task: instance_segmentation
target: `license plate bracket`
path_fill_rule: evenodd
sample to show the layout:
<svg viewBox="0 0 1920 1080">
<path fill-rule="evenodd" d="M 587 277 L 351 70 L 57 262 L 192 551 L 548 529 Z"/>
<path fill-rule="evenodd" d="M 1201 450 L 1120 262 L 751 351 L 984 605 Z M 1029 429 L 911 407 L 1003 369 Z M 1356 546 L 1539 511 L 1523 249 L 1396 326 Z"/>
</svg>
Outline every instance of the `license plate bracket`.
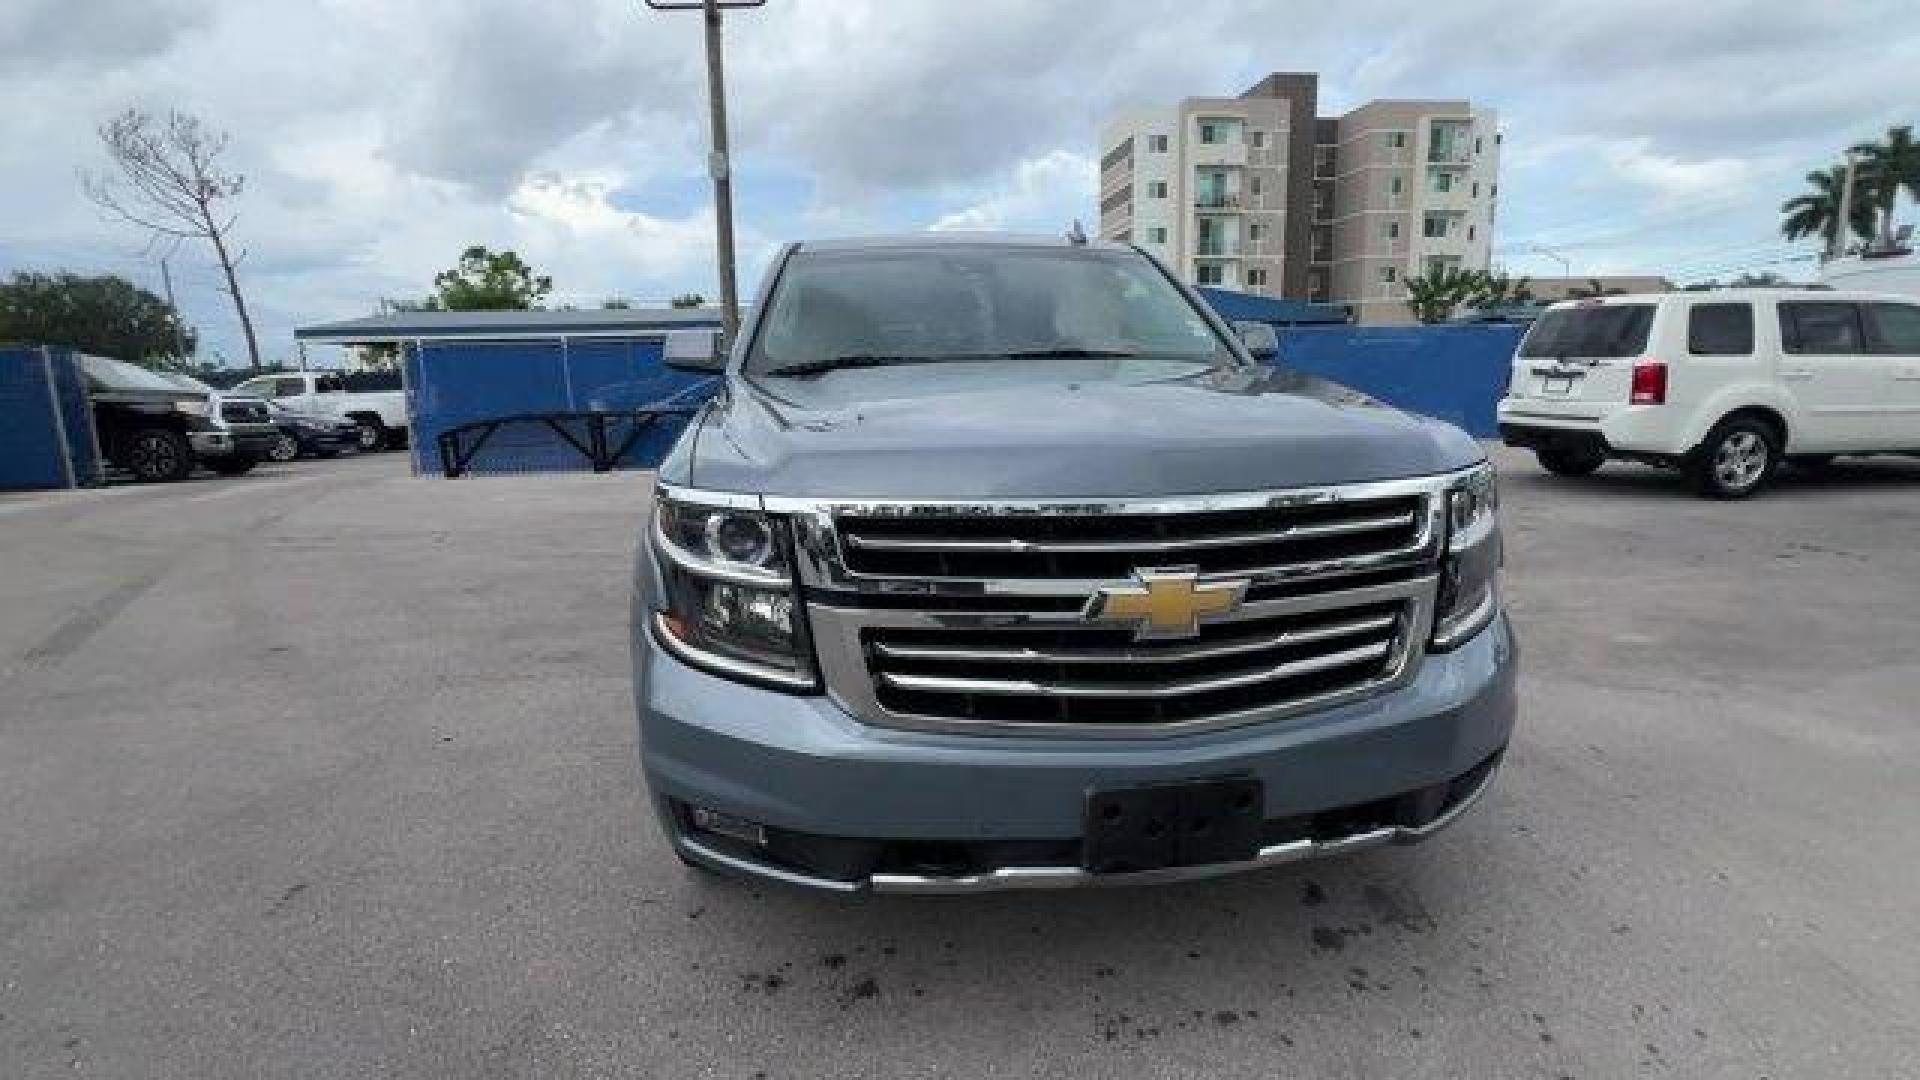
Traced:
<svg viewBox="0 0 1920 1080">
<path fill-rule="evenodd" d="M 1263 786 L 1256 776 L 1231 776 L 1205 780 L 1093 791 L 1086 798 L 1083 868 L 1098 875 L 1252 860 L 1259 852 L 1264 818 Z"/>
</svg>

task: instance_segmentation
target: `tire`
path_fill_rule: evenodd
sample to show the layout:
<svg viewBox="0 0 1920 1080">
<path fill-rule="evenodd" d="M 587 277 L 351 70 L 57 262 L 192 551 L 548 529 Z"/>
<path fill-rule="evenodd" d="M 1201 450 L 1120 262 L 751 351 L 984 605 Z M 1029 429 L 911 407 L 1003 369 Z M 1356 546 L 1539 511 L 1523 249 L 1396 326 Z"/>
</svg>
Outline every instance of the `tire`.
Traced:
<svg viewBox="0 0 1920 1080">
<path fill-rule="evenodd" d="M 208 467 L 217 474 L 224 476 L 239 476 L 250 472 L 258 462 L 251 454 L 237 453 L 228 457 L 208 461 Z"/>
<path fill-rule="evenodd" d="M 300 447 L 297 440 L 284 432 L 280 432 L 274 441 L 269 445 L 266 455 L 268 460 L 280 463 L 289 462 L 298 458 L 300 454 Z"/>
<path fill-rule="evenodd" d="M 360 452 L 367 453 L 383 450 L 387 445 L 389 436 L 385 425 L 377 418 L 357 418 Z"/>
<path fill-rule="evenodd" d="M 1685 473 L 1695 490 L 1704 497 L 1728 500 L 1748 497 L 1763 487 L 1777 469 L 1781 459 L 1781 436 L 1772 425 L 1756 417 L 1737 415 L 1723 420 L 1712 430 L 1686 462 Z"/>
<path fill-rule="evenodd" d="M 1578 477 L 1590 475 L 1599 469 L 1606 460 L 1604 452 L 1596 448 L 1584 447 L 1551 446 L 1536 449 L 1536 456 L 1541 466 L 1547 471 L 1559 476 Z"/>
<path fill-rule="evenodd" d="M 182 433 L 163 428 L 146 428 L 133 432 L 127 442 L 127 467 L 140 482 L 179 482 L 191 476 L 195 463 L 191 444 Z"/>
</svg>

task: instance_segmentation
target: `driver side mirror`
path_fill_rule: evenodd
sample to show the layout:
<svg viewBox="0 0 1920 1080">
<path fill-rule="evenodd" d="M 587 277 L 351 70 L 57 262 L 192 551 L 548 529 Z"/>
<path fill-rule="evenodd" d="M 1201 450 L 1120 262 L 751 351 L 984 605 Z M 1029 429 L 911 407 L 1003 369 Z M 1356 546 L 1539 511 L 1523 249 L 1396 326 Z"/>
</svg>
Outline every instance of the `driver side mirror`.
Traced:
<svg viewBox="0 0 1920 1080">
<path fill-rule="evenodd" d="M 668 330 L 663 347 L 663 361 L 668 367 L 680 370 L 699 372 L 719 372 L 725 369 L 727 358 L 724 336 L 718 329 L 707 328 Z"/>
<path fill-rule="evenodd" d="M 1244 347 L 1250 354 L 1259 359 L 1268 359 L 1278 355 L 1279 349 L 1277 334 L 1273 326 L 1267 323 L 1254 321 L 1236 321 L 1231 325 L 1242 341 Z"/>
</svg>

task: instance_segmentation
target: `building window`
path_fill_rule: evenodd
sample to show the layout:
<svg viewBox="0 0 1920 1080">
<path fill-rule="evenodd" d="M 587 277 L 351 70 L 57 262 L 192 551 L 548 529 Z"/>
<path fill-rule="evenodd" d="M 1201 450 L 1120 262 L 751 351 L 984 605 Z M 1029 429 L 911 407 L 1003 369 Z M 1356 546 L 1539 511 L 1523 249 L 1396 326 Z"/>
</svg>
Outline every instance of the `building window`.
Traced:
<svg viewBox="0 0 1920 1080">
<path fill-rule="evenodd" d="M 1450 193 L 1453 189 L 1453 173 L 1441 170 L 1433 170 L 1429 172 L 1430 188 L 1434 193 Z"/>
<path fill-rule="evenodd" d="M 1167 199 L 1168 191 L 1167 181 L 1150 181 L 1147 186 L 1147 193 L 1149 198 L 1160 199 Z"/>
<path fill-rule="evenodd" d="M 1474 143 L 1474 152 L 1477 156 L 1482 153 L 1482 138 L 1476 136 Z"/>
<path fill-rule="evenodd" d="M 1148 136 L 1148 147 L 1150 153 L 1167 153 L 1169 148 L 1169 137 L 1164 134 L 1153 134 Z"/>
<path fill-rule="evenodd" d="M 1250 141 L 1252 146 L 1256 148 L 1264 147 L 1265 143 L 1265 131 L 1256 129 L 1250 132 Z"/>
<path fill-rule="evenodd" d="M 1383 230 L 1384 237 L 1389 240 L 1398 239 L 1400 235 L 1400 222 L 1396 220 L 1384 222 Z"/>
<path fill-rule="evenodd" d="M 1476 229 L 1474 225 L 1469 224 L 1467 228 L 1467 240 L 1470 242 L 1474 241 L 1476 236 Z"/>
<path fill-rule="evenodd" d="M 1382 283 L 1391 284 L 1397 280 L 1397 268 L 1393 266 L 1382 266 L 1379 271 L 1379 279 Z"/>
<path fill-rule="evenodd" d="M 1404 178 L 1396 175 L 1390 178 L 1389 183 L 1389 194 L 1397 196 L 1402 194 L 1404 189 Z"/>
<path fill-rule="evenodd" d="M 1497 198 L 1498 190 L 1497 183 L 1491 183 L 1489 189 L 1489 198 Z"/>
<path fill-rule="evenodd" d="M 1223 268 L 1216 264 L 1201 264 L 1196 267 L 1196 281 L 1202 285 L 1221 285 L 1224 281 Z"/>
<path fill-rule="evenodd" d="M 1385 132 L 1385 145 L 1391 149 L 1401 149 L 1406 147 L 1407 132 L 1402 131 Z"/>
<path fill-rule="evenodd" d="M 1448 234 L 1448 224 L 1447 219 L 1444 215 L 1430 214 L 1423 219 L 1423 236 L 1429 238 L 1445 238 Z"/>
<path fill-rule="evenodd" d="M 1257 240 L 1261 238 L 1263 234 L 1263 224 L 1257 221 L 1249 222 L 1248 231 L 1249 239 L 1253 240 Z"/>
<path fill-rule="evenodd" d="M 1147 239 L 1149 243 L 1158 244 L 1165 244 L 1167 241 L 1167 231 L 1166 227 L 1149 227 L 1147 230 Z"/>
<path fill-rule="evenodd" d="M 1257 196 L 1261 194 L 1263 190 L 1263 178 L 1258 175 L 1253 175 L 1248 178 L 1249 182 L 1249 190 L 1250 194 Z"/>
<path fill-rule="evenodd" d="M 1247 283 L 1252 286 L 1265 286 L 1267 283 L 1267 271 L 1263 268 L 1249 268 L 1247 275 Z"/>
<path fill-rule="evenodd" d="M 1502 132 L 1496 132 L 1495 141 L 1496 146 L 1501 145 L 1503 136 Z"/>
<path fill-rule="evenodd" d="M 1219 144 L 1225 142 L 1225 125 L 1210 121 L 1202 121 L 1199 126 L 1199 141 L 1203 144 Z"/>
</svg>

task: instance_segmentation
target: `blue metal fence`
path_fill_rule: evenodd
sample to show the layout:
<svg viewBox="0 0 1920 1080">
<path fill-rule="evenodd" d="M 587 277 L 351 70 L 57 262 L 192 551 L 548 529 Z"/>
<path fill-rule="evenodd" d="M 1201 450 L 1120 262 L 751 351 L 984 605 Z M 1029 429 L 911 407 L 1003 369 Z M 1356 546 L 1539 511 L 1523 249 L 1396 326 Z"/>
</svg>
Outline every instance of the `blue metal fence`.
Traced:
<svg viewBox="0 0 1920 1080">
<path fill-rule="evenodd" d="M 90 409 L 79 370 L 70 352 L 31 346 L 0 346 L 0 489 L 67 488 L 95 482 L 98 476 Z"/>
<path fill-rule="evenodd" d="M 1296 326 L 1279 329 L 1280 363 L 1296 370 L 1326 377 L 1402 409 L 1448 421 L 1481 438 L 1497 436 L 1496 407 L 1509 382 L 1510 360 L 1526 327 L 1507 323 L 1402 327 Z"/>
<path fill-rule="evenodd" d="M 410 413 L 410 436 L 416 470 L 426 475 L 443 472 L 439 435 L 466 425 L 518 415 L 601 412 L 695 405 L 712 391 L 713 377 L 667 369 L 661 361 L 661 342 L 656 338 L 574 338 L 508 341 L 453 340 L 409 346 L 404 361 Z M 505 425 L 488 437 L 485 448 L 466 468 L 473 472 L 577 471 L 591 468 L 589 460 L 548 424 Z M 625 467 L 646 468 L 657 464 L 684 426 L 684 419 L 668 417 L 649 427 L 619 461 Z"/>
</svg>

